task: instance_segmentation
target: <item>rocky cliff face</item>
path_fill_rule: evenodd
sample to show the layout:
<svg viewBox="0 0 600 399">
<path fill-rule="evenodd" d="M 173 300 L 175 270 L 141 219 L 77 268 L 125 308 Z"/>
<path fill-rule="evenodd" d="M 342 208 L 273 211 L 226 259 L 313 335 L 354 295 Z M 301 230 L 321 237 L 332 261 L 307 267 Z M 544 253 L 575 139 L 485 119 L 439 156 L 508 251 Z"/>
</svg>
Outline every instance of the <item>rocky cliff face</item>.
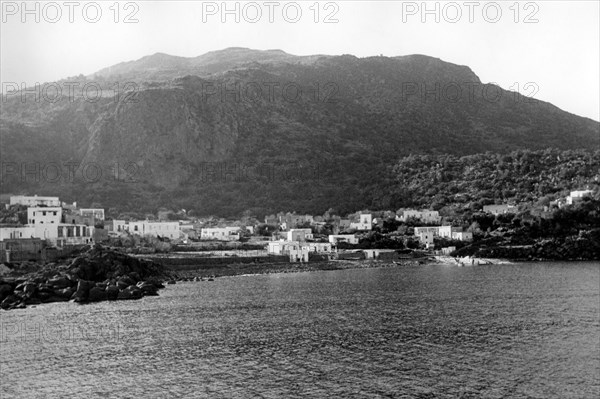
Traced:
<svg viewBox="0 0 600 399">
<path fill-rule="evenodd" d="M 322 197 L 325 210 L 333 199 L 358 208 L 365 204 L 348 194 L 356 186 L 385 191 L 385 171 L 401 157 L 410 154 L 470 154 L 488 151 L 501 152 L 524 148 L 537 149 L 552 147 L 563 149 L 599 147 L 599 123 L 564 112 L 550 104 L 482 83 L 471 69 L 421 55 L 367 58 L 318 56 L 298 57 L 279 51 L 262 52 L 245 49 L 230 49 L 190 59 L 159 54 L 102 70 L 95 77 L 81 78 L 80 87 L 93 81 L 103 88 L 103 97 L 93 101 L 77 96 L 55 102 L 10 100 L 4 103 L 0 127 L 2 146 L 0 153 L 4 163 L 18 165 L 39 162 L 41 170 L 50 163 L 101 166 L 113 179 L 94 180 L 77 173 L 75 181 L 51 181 L 41 175 L 37 182 L 14 173 L 3 173 L 3 192 L 58 192 L 81 199 L 97 196 L 104 206 L 139 207 L 139 202 L 150 201 L 154 206 L 169 205 L 177 198 L 186 198 L 183 204 L 201 210 L 214 201 L 230 203 L 222 212 L 240 212 L 255 195 L 257 202 L 282 209 L 303 209 L 302 191 L 313 203 Z M 273 177 L 278 171 L 295 170 L 296 178 Z M 131 92 L 117 96 L 110 91 L 115 87 L 127 87 Z M 213 173 L 216 166 L 230 168 L 225 176 Z M 138 201 L 122 203 L 123 194 L 135 195 Z M 312 173 L 301 176 L 311 166 Z"/>
</svg>

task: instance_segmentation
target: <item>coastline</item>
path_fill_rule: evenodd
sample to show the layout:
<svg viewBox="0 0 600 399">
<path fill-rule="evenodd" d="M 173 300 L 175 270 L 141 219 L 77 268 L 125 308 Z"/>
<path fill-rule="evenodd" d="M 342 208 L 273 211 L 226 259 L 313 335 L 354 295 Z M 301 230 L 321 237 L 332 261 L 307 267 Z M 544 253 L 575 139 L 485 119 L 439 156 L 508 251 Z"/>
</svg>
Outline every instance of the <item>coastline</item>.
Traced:
<svg viewBox="0 0 600 399">
<path fill-rule="evenodd" d="M 479 263 L 470 264 L 457 262 L 455 258 L 448 256 L 433 256 L 408 260 L 342 260 L 336 260 L 302 263 L 271 263 L 249 264 L 234 263 L 221 265 L 209 265 L 195 266 L 189 265 L 169 266 L 168 270 L 180 281 L 191 281 L 195 279 L 203 279 L 211 277 L 222 277 L 258 275 L 281 273 L 290 273 L 320 271 L 397 267 L 409 267 L 429 265 L 469 266 L 514 264 L 515 262 L 503 259 L 477 258 Z"/>
<path fill-rule="evenodd" d="M 393 262 L 380 260 L 335 260 L 318 262 L 298 263 L 275 263 L 245 264 L 235 263 L 215 266 L 205 265 L 201 267 L 183 266 L 184 267 L 170 266 L 167 269 L 180 281 L 189 281 L 197 278 L 201 278 L 252 275 L 259 275 L 281 273 L 290 273 L 320 271 L 377 268 L 386 267 L 399 267 L 416 266 L 428 263 L 433 263 L 429 260 L 425 261 L 423 260 L 406 260 Z"/>
</svg>

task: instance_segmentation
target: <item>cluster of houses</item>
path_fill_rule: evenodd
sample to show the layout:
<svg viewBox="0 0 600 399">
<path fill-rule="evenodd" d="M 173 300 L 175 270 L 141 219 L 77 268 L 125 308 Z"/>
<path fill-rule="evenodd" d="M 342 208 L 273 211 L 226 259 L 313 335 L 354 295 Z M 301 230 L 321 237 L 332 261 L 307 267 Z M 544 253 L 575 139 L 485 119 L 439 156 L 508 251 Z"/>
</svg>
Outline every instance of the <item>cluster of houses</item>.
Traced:
<svg viewBox="0 0 600 399">
<path fill-rule="evenodd" d="M 574 205 L 580 202 L 585 198 L 592 196 L 593 192 L 592 190 L 578 190 L 574 191 L 571 191 L 569 195 L 564 198 L 560 198 L 550 203 L 550 207 L 556 207 L 561 208 L 567 205 Z"/>
<path fill-rule="evenodd" d="M 79 208 L 76 203 L 68 204 L 60 201 L 58 197 L 32 196 L 11 196 L 7 208 L 16 206 L 27 207 L 27 223 L 0 225 L 0 261 L 10 260 L 10 252 L 38 253 L 45 247 L 61 248 L 88 244 L 123 235 L 132 235 L 156 237 L 160 239 L 185 243 L 189 240 L 239 241 L 243 236 L 254 235 L 257 225 L 216 227 L 212 221 L 170 220 L 105 220 L 104 208 Z M 265 225 L 276 226 L 277 232 L 266 245 L 268 254 L 289 256 L 291 261 L 307 261 L 309 257 L 328 256 L 340 253 L 337 249 L 341 243 L 359 244 L 359 235 L 371 231 L 375 225 L 382 227 L 384 222 L 394 219 L 401 222 L 420 222 L 424 225 L 414 227 L 414 236 L 428 249 L 433 249 L 435 237 L 461 241 L 472 241 L 472 233 L 461 228 L 442 224 L 442 218 L 438 211 L 406 209 L 395 212 L 359 213 L 347 218 L 326 214 L 322 216 L 305 215 L 288 212 L 265 216 Z M 592 190 L 571 191 L 569 196 L 549 205 L 554 206 L 572 205 L 593 194 Z M 494 215 L 499 215 L 517 212 L 517 206 L 512 204 L 485 205 L 482 211 Z M 317 241 L 312 233 L 321 231 L 327 223 L 329 233 L 327 241 L 322 236 Z M 381 250 L 364 250 L 366 257 L 378 257 Z"/>
<path fill-rule="evenodd" d="M 24 253 L 35 259 L 38 254 L 47 246 L 62 248 L 68 246 L 73 246 L 93 243 L 98 237 L 95 227 L 97 223 L 104 221 L 104 209 L 77 208 L 76 204 L 69 205 L 61 202 L 58 197 L 26 196 L 12 196 L 7 207 L 16 206 L 22 206 L 27 207 L 27 219 L 25 224 L 6 224 L 0 225 L 0 258 L 4 261 L 11 261 L 11 254 Z"/>
</svg>

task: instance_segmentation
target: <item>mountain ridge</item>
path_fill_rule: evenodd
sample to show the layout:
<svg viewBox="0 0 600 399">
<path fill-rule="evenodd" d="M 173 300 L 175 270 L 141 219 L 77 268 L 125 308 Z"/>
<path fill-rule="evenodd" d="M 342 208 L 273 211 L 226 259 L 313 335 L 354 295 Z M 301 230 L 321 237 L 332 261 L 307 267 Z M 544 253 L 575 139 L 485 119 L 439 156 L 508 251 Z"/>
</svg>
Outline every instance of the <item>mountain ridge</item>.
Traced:
<svg viewBox="0 0 600 399">
<path fill-rule="evenodd" d="M 361 208 L 378 192 L 397 191 L 396 183 L 390 183 L 393 164 L 411 154 L 449 154 L 460 156 L 487 152 L 506 153 L 514 150 L 556 148 L 560 150 L 598 148 L 600 123 L 570 114 L 547 102 L 528 98 L 481 81 L 471 68 L 423 55 L 390 57 L 320 56 L 294 56 L 279 50 L 266 51 L 232 48 L 189 58 L 159 53 L 121 64 L 96 82 L 107 89 L 130 75 L 137 83 L 127 95 L 105 95 L 93 102 L 80 97 L 52 102 L 23 102 L 13 98 L 2 104 L 3 112 L 0 121 L 1 155 L 4 162 L 16 164 L 77 163 L 81 172 L 88 165 L 97 165 L 112 177 L 118 164 L 118 176 L 135 175 L 132 181 L 89 181 L 81 178 L 74 182 L 24 181 L 14 176 L 3 176 L 3 192 L 57 189 L 88 195 L 101 192 L 107 207 L 116 202 L 125 208 L 135 208 L 140 200 L 156 205 L 176 201 L 185 208 L 208 209 L 211 201 L 231 202 L 230 212 L 238 212 L 253 203 L 281 203 L 281 209 L 308 209 L 318 203 L 327 209 L 333 201 L 347 208 Z M 236 182 L 224 177 L 206 179 L 207 169 L 225 164 L 233 169 L 252 169 L 254 174 Z M 274 165 L 282 171 L 319 169 L 317 175 L 312 172 L 302 178 L 282 180 L 258 170 L 257 165 Z M 93 81 L 84 77 L 80 84 Z M 120 198 L 127 192 L 131 199 Z"/>
</svg>

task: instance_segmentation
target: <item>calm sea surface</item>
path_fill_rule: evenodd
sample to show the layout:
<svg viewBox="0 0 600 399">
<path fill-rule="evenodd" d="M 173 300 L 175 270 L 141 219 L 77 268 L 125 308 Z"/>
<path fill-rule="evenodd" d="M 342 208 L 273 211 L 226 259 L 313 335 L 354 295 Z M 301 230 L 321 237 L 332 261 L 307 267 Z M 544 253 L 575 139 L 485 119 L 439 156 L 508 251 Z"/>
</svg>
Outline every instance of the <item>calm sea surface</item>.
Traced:
<svg viewBox="0 0 600 399">
<path fill-rule="evenodd" d="M 83 306 L 70 303 L 49 304 L 22 310 L 0 311 L 0 398 L 305 398 L 349 397 L 358 398 L 595 398 L 600 396 L 600 266 L 596 263 L 538 263 L 473 267 L 431 266 L 369 269 L 219 278 L 212 282 L 183 283 L 166 287 L 159 297 L 148 297 L 138 301 L 107 302 Z"/>
</svg>

